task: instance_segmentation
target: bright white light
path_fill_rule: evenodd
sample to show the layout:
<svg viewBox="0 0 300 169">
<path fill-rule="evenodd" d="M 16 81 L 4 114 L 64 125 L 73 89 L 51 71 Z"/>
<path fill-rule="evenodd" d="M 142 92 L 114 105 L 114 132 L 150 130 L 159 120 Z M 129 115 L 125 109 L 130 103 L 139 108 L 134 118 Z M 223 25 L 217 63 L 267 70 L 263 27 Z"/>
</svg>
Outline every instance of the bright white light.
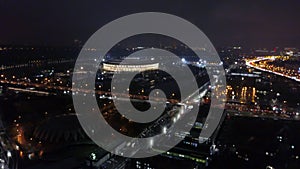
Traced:
<svg viewBox="0 0 300 169">
<path fill-rule="evenodd" d="M 91 157 L 92 160 L 96 160 L 96 154 L 95 153 L 91 153 L 90 157 Z"/>
<path fill-rule="evenodd" d="M 152 146 L 153 148 L 154 141 L 155 140 L 151 139 L 149 144 L 151 148 Z"/>
<path fill-rule="evenodd" d="M 10 151 L 7 151 L 7 157 L 10 157 L 8 158 L 12 157 L 12 155 Z"/>
<path fill-rule="evenodd" d="M 163 127 L 163 134 L 166 134 L 167 132 L 167 128 L 165 127 Z"/>
<path fill-rule="evenodd" d="M 177 119 L 180 119 L 181 115 L 179 114 L 177 114 Z"/>
</svg>

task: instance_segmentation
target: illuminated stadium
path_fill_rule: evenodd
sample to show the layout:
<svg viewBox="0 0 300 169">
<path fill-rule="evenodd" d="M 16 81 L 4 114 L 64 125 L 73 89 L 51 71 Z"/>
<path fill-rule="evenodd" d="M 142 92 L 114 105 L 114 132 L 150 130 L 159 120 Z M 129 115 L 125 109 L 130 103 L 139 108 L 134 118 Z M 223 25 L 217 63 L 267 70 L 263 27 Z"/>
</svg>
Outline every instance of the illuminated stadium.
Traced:
<svg viewBox="0 0 300 169">
<path fill-rule="evenodd" d="M 123 61 L 122 63 L 122 65 L 120 60 L 116 60 L 104 62 L 102 65 L 102 70 L 110 72 L 139 72 L 153 70 L 158 70 L 159 68 L 159 63 L 155 63 L 151 62 L 150 63 L 148 59 L 132 58 L 130 58 Z"/>
<path fill-rule="evenodd" d="M 151 70 L 157 70 L 159 67 L 159 63 L 150 64 L 140 65 L 123 65 L 108 63 L 103 63 L 103 70 L 107 71 L 116 72 L 130 72 L 137 71 L 139 72 Z"/>
</svg>

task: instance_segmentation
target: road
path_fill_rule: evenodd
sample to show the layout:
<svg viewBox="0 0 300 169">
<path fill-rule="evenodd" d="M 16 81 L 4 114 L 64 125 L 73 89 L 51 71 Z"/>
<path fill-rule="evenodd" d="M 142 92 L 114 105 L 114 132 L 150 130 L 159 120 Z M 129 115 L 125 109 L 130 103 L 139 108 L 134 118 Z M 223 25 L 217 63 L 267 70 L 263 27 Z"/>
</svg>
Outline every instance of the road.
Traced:
<svg viewBox="0 0 300 169">
<path fill-rule="evenodd" d="M 259 57 L 259 58 L 248 60 L 246 60 L 246 65 L 250 67 L 261 71 L 270 73 L 284 77 L 290 79 L 294 80 L 298 82 L 300 82 L 300 79 L 296 78 L 298 77 L 292 76 L 278 72 L 267 69 L 262 68 L 258 66 L 255 66 L 254 63 L 267 60 L 271 60 L 269 61 L 275 60 L 275 57 Z"/>
<path fill-rule="evenodd" d="M 102 98 L 106 98 L 111 99 L 112 94 L 111 92 L 107 91 L 96 90 L 86 90 L 74 88 L 63 86 L 58 86 L 46 84 L 37 83 L 20 81 L 4 80 L 0 80 L 0 84 L 5 84 L 9 86 L 8 89 L 19 92 L 31 93 L 43 95 L 57 95 L 58 93 L 69 94 L 77 95 L 78 94 L 84 95 L 89 94 L 95 94 L 99 95 L 100 99 Z M 149 100 L 149 96 L 141 95 L 135 95 L 129 94 L 129 98 L 139 101 L 147 101 Z M 124 98 L 128 98 L 128 94 L 124 93 L 113 93 L 115 97 L 120 99 Z M 151 102 L 155 102 L 159 103 L 166 100 L 164 99 L 166 98 L 155 98 L 155 100 Z M 177 103 L 180 102 L 176 99 L 166 99 L 171 103 Z"/>
<path fill-rule="evenodd" d="M 16 156 L 14 156 L 14 151 L 9 148 L 10 147 L 11 147 L 10 143 L 11 141 L 7 135 L 6 134 L 5 127 L 3 124 L 1 117 L 1 111 L 0 114 L 0 143 L 1 141 L 0 148 L 0 168 L 3 169 L 17 169 L 18 164 L 18 160 Z"/>
<path fill-rule="evenodd" d="M 171 117 L 169 116 L 167 112 L 166 114 L 157 119 L 154 123 L 149 126 L 136 138 L 134 138 L 129 142 L 124 143 L 120 143 L 120 145 L 124 145 L 125 146 L 120 149 L 116 150 L 116 154 L 122 155 L 126 153 L 128 156 L 128 152 L 130 152 L 133 157 L 139 150 L 140 149 L 136 150 L 136 147 L 140 146 L 144 147 L 149 145 L 140 145 L 139 139 L 136 139 L 139 138 L 144 138 L 153 135 L 154 128 L 158 126 L 166 126 L 167 118 Z M 181 117 L 187 116 L 190 109 L 188 109 L 189 106 L 195 104 L 199 104 L 200 102 L 200 98 L 204 97 L 206 93 L 210 83 L 208 82 L 207 82 L 194 92 L 190 95 L 187 98 L 183 99 L 181 103 L 179 103 L 180 107 L 184 109 L 182 114 L 180 113 L 181 111 L 179 110 L 175 117 Z M 114 163 L 114 165 L 107 169 L 120 169 L 123 167 L 127 160 L 127 158 L 119 158 L 118 156 L 114 156 L 108 160 L 110 161 L 110 164 L 112 160 Z M 164 134 L 168 135 L 172 133 L 176 133 L 172 130 L 174 130 L 173 125 L 172 125 L 167 129 Z M 160 138 L 158 136 L 157 140 L 151 140 L 152 144 L 161 142 Z M 150 147 L 149 151 L 153 151 L 155 150 Z M 177 114 L 181 114 L 181 116 L 177 116 Z M 172 122 L 176 123 L 176 120 Z M 168 146 L 166 145 L 161 145 L 164 146 Z M 173 111 L 175 110 L 171 110 L 169 111 Z M 178 122 L 179 118 L 177 118 Z"/>
</svg>

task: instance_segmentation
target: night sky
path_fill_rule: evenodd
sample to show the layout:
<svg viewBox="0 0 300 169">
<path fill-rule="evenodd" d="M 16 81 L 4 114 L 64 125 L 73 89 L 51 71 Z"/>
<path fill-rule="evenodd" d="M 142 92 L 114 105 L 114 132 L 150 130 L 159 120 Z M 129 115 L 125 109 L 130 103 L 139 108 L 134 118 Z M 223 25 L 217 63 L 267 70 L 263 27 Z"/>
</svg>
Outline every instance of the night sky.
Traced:
<svg viewBox="0 0 300 169">
<path fill-rule="evenodd" d="M 152 11 L 170 13 L 184 18 L 197 25 L 211 40 L 215 46 L 222 46 L 241 45 L 245 47 L 272 47 L 277 46 L 300 47 L 300 0 L 221 0 L 217 1 L 209 0 L 180 1 L 176 0 L 165 0 L 153 1 L 137 0 L 103 1 L 99 0 L 95 1 L 81 1 L 77 0 L 65 1 L 27 0 L 0 0 L 0 44 L 8 44 L 49 45 L 71 45 L 75 38 L 84 41 L 103 25 L 122 16 L 138 12 L 148 12 Z"/>
</svg>

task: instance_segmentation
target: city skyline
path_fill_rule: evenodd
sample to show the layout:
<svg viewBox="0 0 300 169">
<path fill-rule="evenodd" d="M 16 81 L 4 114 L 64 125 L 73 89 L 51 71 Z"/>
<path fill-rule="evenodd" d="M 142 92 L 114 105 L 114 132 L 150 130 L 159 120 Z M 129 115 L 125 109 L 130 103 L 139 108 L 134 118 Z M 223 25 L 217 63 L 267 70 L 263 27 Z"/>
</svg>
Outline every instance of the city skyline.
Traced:
<svg viewBox="0 0 300 169">
<path fill-rule="evenodd" d="M 213 169 L 217 168 L 244 169 L 262 168 L 269 169 L 298 169 L 300 165 L 300 135 L 297 134 L 300 129 L 300 43 L 300 0 L 293 0 L 211 1 L 207 0 L 186 2 L 177 0 L 154 1 L 86 1 L 74 0 L 70 3 L 66 1 L 61 2 L 30 0 L 25 1 L 9 0 L 0 0 L 0 169 L 150 169 Z"/>
</svg>

